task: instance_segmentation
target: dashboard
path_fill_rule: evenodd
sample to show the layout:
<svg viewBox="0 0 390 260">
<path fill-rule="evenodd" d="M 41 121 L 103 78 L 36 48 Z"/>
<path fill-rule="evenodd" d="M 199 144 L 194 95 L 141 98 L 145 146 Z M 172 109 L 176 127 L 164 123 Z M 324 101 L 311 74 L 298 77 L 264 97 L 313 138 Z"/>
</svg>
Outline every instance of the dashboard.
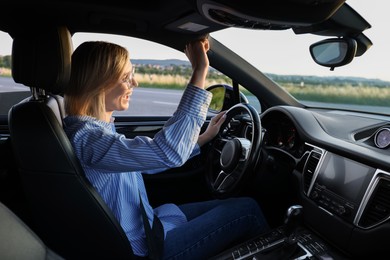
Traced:
<svg viewBox="0 0 390 260">
<path fill-rule="evenodd" d="M 315 233 L 339 250 L 353 257 L 364 256 L 370 256 L 374 253 L 388 251 L 387 240 L 390 234 L 390 118 L 343 111 L 311 110 L 293 107 L 282 106 L 269 109 L 261 115 L 261 122 L 265 134 L 263 140 L 263 149 L 273 151 L 274 165 L 282 164 L 288 157 L 295 163 L 291 173 L 300 185 L 296 187 L 300 202 L 304 209 L 304 223 Z"/>
<path fill-rule="evenodd" d="M 304 144 L 308 143 L 321 148 L 361 162 L 376 168 L 382 168 L 383 170 L 390 171 L 389 157 L 390 153 L 390 117 L 377 117 L 353 112 L 318 110 L 310 110 L 301 108 L 285 106 L 278 106 L 265 111 L 261 116 L 261 120 L 262 126 L 266 133 L 263 140 L 263 145 L 282 150 L 291 156 L 297 159 L 301 158 L 305 152 Z"/>
</svg>

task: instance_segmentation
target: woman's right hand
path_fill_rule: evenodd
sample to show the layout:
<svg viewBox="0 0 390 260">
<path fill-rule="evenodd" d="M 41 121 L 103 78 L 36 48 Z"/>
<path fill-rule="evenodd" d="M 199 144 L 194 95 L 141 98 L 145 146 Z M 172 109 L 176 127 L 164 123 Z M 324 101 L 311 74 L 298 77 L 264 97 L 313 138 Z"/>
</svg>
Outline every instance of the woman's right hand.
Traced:
<svg viewBox="0 0 390 260">
<path fill-rule="evenodd" d="M 198 141 L 198 145 L 201 146 L 202 146 L 210 141 L 219 133 L 220 129 L 226 118 L 226 111 L 222 111 L 211 119 L 205 132 L 200 135 L 199 136 Z"/>
</svg>

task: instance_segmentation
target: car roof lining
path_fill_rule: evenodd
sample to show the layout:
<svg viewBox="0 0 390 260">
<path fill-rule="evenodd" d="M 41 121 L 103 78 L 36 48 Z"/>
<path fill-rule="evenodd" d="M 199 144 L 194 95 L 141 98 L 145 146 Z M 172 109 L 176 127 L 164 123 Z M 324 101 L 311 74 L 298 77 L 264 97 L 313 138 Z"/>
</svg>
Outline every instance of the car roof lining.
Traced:
<svg viewBox="0 0 390 260">
<path fill-rule="evenodd" d="M 26 27 L 36 30 L 41 23 L 48 23 L 67 26 L 72 35 L 77 32 L 114 33 L 137 37 L 158 42 L 182 50 L 185 43 L 201 35 L 224 29 L 229 27 L 208 19 L 199 9 L 199 3 L 214 3 L 210 0 L 173 0 L 169 1 L 155 0 L 150 0 L 125 2 L 116 0 L 104 1 L 96 1 L 92 4 L 85 0 L 81 1 L 71 0 L 63 1 L 59 0 L 26 2 L 17 0 L 7 2 L 3 6 L 7 12 L 3 12 L 0 18 L 1 30 L 8 32 L 11 36 L 26 31 Z M 332 17 L 324 21 L 307 25 L 289 20 L 283 27 L 281 22 L 267 28 L 260 27 L 264 30 L 292 29 L 296 33 L 309 33 L 338 36 L 349 35 L 357 35 L 371 26 L 365 20 L 342 0 L 318 0 L 319 4 L 330 2 L 343 3 L 339 9 L 349 13 L 360 26 L 355 28 L 347 24 L 341 19 Z M 294 17 L 306 15 L 302 6 L 314 4 L 312 0 L 276 0 L 279 7 L 275 7 L 276 3 L 264 0 L 259 3 L 274 13 L 266 14 L 274 20 L 279 19 L 283 21 L 283 5 L 296 6 Z M 179 27 L 188 22 L 204 25 L 204 30 L 196 30 L 180 29 Z M 235 1 L 221 1 L 234 6 Z M 244 12 L 249 12 L 250 8 L 246 8 Z M 324 18 L 326 14 L 321 14 Z"/>
</svg>

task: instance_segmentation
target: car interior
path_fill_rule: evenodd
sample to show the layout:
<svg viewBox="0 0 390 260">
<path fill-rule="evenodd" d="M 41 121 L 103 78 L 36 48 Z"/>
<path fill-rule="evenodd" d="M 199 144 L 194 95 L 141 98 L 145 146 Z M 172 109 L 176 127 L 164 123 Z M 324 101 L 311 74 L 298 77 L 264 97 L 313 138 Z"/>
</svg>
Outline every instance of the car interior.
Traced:
<svg viewBox="0 0 390 260">
<path fill-rule="evenodd" d="M 192 0 L 122 2 L 124 1 L 64 1 L 11 2 L 4 4 L 5 11 L 0 18 L 0 30 L 8 33 L 12 38 L 12 77 L 14 81 L 29 88 L 28 96 L 12 106 L 7 117 L 0 117 L 1 140 L 0 145 L 1 164 L 0 195 L 0 241 L 0 259 L 138 259 L 118 221 L 86 177 L 81 166 L 63 129 L 65 115 L 62 95 L 70 76 L 71 57 L 73 50 L 72 35 L 81 32 L 108 33 L 145 39 L 182 51 L 186 43 L 210 33 L 230 27 L 255 30 L 293 30 L 295 34 L 314 34 L 338 38 L 321 44 L 346 44 L 347 50 L 343 58 L 336 61 L 317 59 L 316 63 L 333 68 L 350 63 L 354 56 L 362 56 L 373 44 L 362 32 L 371 26 L 343 0 L 295 0 L 261 1 L 255 5 L 252 1 Z M 227 122 L 219 138 L 202 148 L 201 155 L 191 159 L 182 166 L 156 175 L 144 175 L 151 204 L 156 206 L 167 202 L 182 203 L 234 196 L 249 196 L 256 198 L 272 228 L 270 232 L 226 249 L 211 259 L 337 259 L 376 258 L 389 252 L 386 239 L 390 231 L 390 179 L 389 150 L 380 149 L 375 138 L 384 129 L 390 129 L 389 117 L 384 115 L 362 115 L 357 113 L 310 109 L 297 101 L 268 78 L 218 41 L 210 37 L 209 65 L 231 78 L 231 87 L 220 85 L 208 88 L 215 94 L 222 89 L 224 98 L 215 111 L 228 110 Z M 148 118 L 123 116 L 116 119 L 117 131 L 131 138 L 137 135 L 153 136 L 168 119 L 167 115 Z M 239 92 L 239 84 L 261 99 L 261 112 L 255 110 Z M 208 116 L 204 129 L 212 117 Z M 312 55 L 317 51 L 313 44 Z"/>
</svg>

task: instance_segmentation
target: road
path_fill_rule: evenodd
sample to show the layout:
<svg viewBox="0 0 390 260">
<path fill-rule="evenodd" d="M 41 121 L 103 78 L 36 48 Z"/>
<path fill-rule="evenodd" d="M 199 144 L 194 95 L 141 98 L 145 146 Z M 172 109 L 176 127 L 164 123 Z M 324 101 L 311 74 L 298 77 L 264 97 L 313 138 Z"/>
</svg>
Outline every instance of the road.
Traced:
<svg viewBox="0 0 390 260">
<path fill-rule="evenodd" d="M 135 116 L 146 115 L 153 116 L 160 115 L 165 116 L 172 115 L 178 104 L 183 92 L 179 90 L 166 90 L 152 89 L 139 87 L 134 89 L 131 99 L 128 111 L 115 112 L 116 115 L 137 115 Z M 29 89 L 23 85 L 15 83 L 12 78 L 6 77 L 0 77 L 0 92 L 8 92 L 7 98 L 0 96 L 0 114 L 5 113 L 2 111 L 8 111 L 11 105 L 15 103 L 29 95 Z"/>
<path fill-rule="evenodd" d="M 0 75 L 0 92 L 5 92 L 24 91 L 28 91 L 28 88 L 21 84 L 19 84 L 15 83 L 13 79 L 9 77 L 1 77 Z"/>
</svg>

